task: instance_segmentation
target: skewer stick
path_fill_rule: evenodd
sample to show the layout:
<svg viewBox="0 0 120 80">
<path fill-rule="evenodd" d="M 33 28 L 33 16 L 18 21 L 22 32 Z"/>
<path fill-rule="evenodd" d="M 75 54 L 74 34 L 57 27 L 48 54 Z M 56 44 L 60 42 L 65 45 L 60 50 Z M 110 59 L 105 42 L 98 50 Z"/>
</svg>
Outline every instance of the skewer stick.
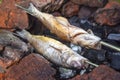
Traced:
<svg viewBox="0 0 120 80">
<path fill-rule="evenodd" d="M 103 41 L 100 41 L 100 43 L 104 46 L 111 48 L 120 52 L 120 47 L 117 47 L 113 45 Z"/>
<path fill-rule="evenodd" d="M 87 60 L 85 62 L 96 67 L 100 66 Z"/>
</svg>

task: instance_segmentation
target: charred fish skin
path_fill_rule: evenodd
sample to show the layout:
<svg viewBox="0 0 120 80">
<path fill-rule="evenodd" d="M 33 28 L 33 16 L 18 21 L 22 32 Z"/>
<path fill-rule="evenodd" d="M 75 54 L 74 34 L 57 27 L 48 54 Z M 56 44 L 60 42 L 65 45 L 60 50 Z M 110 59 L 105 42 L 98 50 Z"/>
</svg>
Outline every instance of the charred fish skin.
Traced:
<svg viewBox="0 0 120 80">
<path fill-rule="evenodd" d="M 84 47 L 96 49 L 99 49 L 99 45 L 101 45 L 99 43 L 101 39 L 98 37 L 94 35 L 90 34 L 84 30 L 75 26 L 71 25 L 66 18 L 62 17 L 55 17 L 50 14 L 45 13 L 41 12 L 37 9 L 31 4 L 30 3 L 30 7 L 27 9 L 24 8 L 18 5 L 18 7 L 22 8 L 23 9 L 28 13 L 37 18 L 53 33 L 55 34 L 62 39 L 73 43 Z"/>
<path fill-rule="evenodd" d="M 48 37 L 42 36 L 38 36 L 32 35 L 26 31 L 24 30 L 23 30 L 19 32 L 16 33 L 23 38 L 28 40 L 35 49 L 42 55 L 52 62 L 60 66 L 68 68 L 75 68 L 80 69 L 86 64 L 84 63 L 87 59 L 81 56 L 75 52 L 73 51 L 68 47 L 60 42 Z"/>
</svg>

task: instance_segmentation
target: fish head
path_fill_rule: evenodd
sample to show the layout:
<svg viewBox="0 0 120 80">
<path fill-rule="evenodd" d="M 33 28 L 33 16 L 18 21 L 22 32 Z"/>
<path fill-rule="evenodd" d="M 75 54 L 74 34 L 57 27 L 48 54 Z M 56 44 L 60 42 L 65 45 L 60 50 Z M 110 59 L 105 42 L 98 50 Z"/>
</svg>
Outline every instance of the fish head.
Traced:
<svg viewBox="0 0 120 80">
<path fill-rule="evenodd" d="M 68 65 L 72 67 L 70 68 L 75 68 L 79 69 L 84 68 L 85 64 L 85 60 L 87 60 L 87 59 L 79 55 L 75 56 L 77 55 L 75 55 L 71 56 L 67 61 L 67 64 L 70 64 Z"/>
<path fill-rule="evenodd" d="M 101 39 L 98 37 L 94 35 L 88 34 L 82 34 L 80 35 L 75 37 L 74 39 L 74 43 L 76 43 L 81 46 L 88 48 L 99 49 L 101 49 L 100 44 L 101 43 L 99 43 Z"/>
</svg>

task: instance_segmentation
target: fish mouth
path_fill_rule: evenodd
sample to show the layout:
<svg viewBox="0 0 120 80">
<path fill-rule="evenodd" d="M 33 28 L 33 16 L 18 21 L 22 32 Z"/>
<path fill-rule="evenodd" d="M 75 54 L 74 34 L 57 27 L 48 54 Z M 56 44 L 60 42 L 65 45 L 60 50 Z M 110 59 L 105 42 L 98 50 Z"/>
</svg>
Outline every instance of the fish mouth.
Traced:
<svg viewBox="0 0 120 80">
<path fill-rule="evenodd" d="M 87 47 L 95 49 L 100 50 L 101 48 L 101 46 L 100 41 L 97 41 L 92 44 Z M 93 44 L 94 44 L 94 45 L 93 46 Z"/>
<path fill-rule="evenodd" d="M 74 68 L 81 69 L 85 67 L 85 65 L 84 67 L 85 61 L 84 60 L 81 60 L 77 61 L 71 61 L 70 65 Z"/>
<path fill-rule="evenodd" d="M 79 63 L 78 65 L 78 62 L 74 61 L 73 61 L 69 64 L 74 68 L 82 69 L 81 68 L 81 64 Z"/>
</svg>

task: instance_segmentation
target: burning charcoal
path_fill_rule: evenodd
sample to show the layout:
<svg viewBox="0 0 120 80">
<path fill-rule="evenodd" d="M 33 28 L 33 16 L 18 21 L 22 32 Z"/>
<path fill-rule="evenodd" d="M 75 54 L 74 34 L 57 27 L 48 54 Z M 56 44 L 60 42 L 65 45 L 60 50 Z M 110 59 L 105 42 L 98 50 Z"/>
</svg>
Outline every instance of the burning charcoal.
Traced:
<svg viewBox="0 0 120 80">
<path fill-rule="evenodd" d="M 10 46 L 17 49 L 21 50 L 23 52 L 27 52 L 28 51 L 28 47 L 27 44 L 22 41 L 18 38 L 14 36 L 12 32 L 4 30 L 0 30 L 0 45 L 6 46 Z"/>
<path fill-rule="evenodd" d="M 64 5 L 62 9 L 62 12 L 63 16 L 67 17 L 71 17 L 78 14 L 79 10 L 79 5 L 73 3 L 69 1 L 69 2 Z"/>
<path fill-rule="evenodd" d="M 106 4 L 107 0 L 71 0 L 72 2 L 77 4 L 82 5 L 93 7 L 102 7 Z"/>
<path fill-rule="evenodd" d="M 30 5 L 29 9 L 26 9 L 18 5 L 17 6 L 25 10 L 27 11 L 25 12 L 27 12 L 38 18 L 51 32 L 55 34 L 60 38 L 62 39 L 78 45 L 85 46 L 83 47 L 89 48 L 100 49 L 99 45 L 100 45 L 99 43 L 101 39 L 98 37 L 94 35 L 89 33 L 82 29 L 74 26 L 72 25 L 70 25 L 70 24 L 66 18 L 62 17 L 55 17 L 49 14 L 45 13 L 43 13 L 38 10 L 31 4 Z"/>
<path fill-rule="evenodd" d="M 116 34 L 112 33 L 108 35 L 107 39 L 118 41 L 120 41 L 120 34 Z"/>
<path fill-rule="evenodd" d="M 2 0 L 2 3 L 0 5 L 0 28 L 9 29 L 14 29 L 16 26 L 22 29 L 28 28 L 28 17 L 26 13 L 21 11 L 21 10 L 16 8 L 15 5 L 16 1 L 17 2 L 21 0 L 10 0 L 12 1 L 8 0 Z"/>
<path fill-rule="evenodd" d="M 52 77 L 55 75 L 56 72 L 55 69 L 54 69 L 50 66 L 51 64 L 45 59 L 39 55 L 37 54 L 36 54 L 33 53 L 29 55 L 22 59 L 18 64 L 14 65 L 9 68 L 8 69 L 5 75 L 5 79 L 3 80 L 56 80 Z"/>
<path fill-rule="evenodd" d="M 110 61 L 110 63 L 111 67 L 112 67 L 117 70 L 120 70 L 120 61 L 119 63 L 120 59 L 120 52 L 109 52 L 107 55 Z"/>
<path fill-rule="evenodd" d="M 93 62 L 101 62 L 105 61 L 105 55 L 106 51 L 104 50 L 95 50 L 89 49 L 91 50 L 87 50 L 84 55 L 84 56 Z"/>
<path fill-rule="evenodd" d="M 97 10 L 95 14 L 94 18 L 96 22 L 101 24 L 102 25 L 106 25 L 113 26 L 118 24 L 119 22 L 120 24 L 120 15 L 119 17 L 120 13 L 120 3 L 116 2 L 109 2 L 104 8 L 100 9 Z"/>
<path fill-rule="evenodd" d="M 75 52 L 73 51 L 65 45 L 58 41 L 48 37 L 42 36 L 38 36 L 32 35 L 28 32 L 25 30 L 21 30 L 23 31 L 17 31 L 17 34 L 23 38 L 24 39 L 28 40 L 33 47 L 42 55 L 55 64 L 63 67 L 70 68 L 74 68 L 81 69 L 81 68 L 86 66 L 88 64 L 84 62 L 88 61 L 87 60 L 87 59 L 81 56 Z"/>
<path fill-rule="evenodd" d="M 59 70 L 60 74 L 60 78 L 67 78 L 65 79 L 72 77 L 76 74 L 76 70 L 69 69 L 60 67 Z"/>
</svg>

